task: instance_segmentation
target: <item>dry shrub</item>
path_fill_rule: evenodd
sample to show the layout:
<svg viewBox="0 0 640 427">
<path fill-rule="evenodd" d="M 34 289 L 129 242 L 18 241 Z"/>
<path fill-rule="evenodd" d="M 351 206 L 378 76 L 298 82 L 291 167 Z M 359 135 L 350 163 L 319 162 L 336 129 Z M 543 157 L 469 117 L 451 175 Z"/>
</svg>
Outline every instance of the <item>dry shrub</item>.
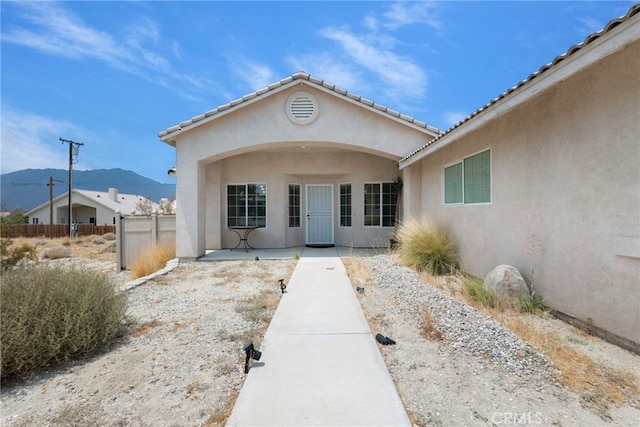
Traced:
<svg viewBox="0 0 640 427">
<path fill-rule="evenodd" d="M 24 261 L 31 262 L 37 261 L 36 249 L 35 246 L 31 246 L 25 242 L 14 245 L 11 239 L 2 238 L 0 241 L 0 269 L 3 270 L 16 266 Z"/>
<path fill-rule="evenodd" d="M 399 261 L 403 264 L 418 271 L 427 271 L 433 275 L 451 275 L 460 269 L 460 263 L 458 257 L 456 244 L 447 227 L 435 223 L 428 219 L 424 218 L 419 220 L 413 220 L 403 223 L 397 232 Z"/>
<path fill-rule="evenodd" d="M 160 270 L 165 267 L 167 262 L 175 257 L 175 243 L 169 244 L 159 244 L 141 252 L 134 261 L 131 267 L 132 278 L 136 278 L 143 277 Z"/>
<path fill-rule="evenodd" d="M 427 306 L 423 306 L 421 309 L 422 324 L 421 331 L 421 335 L 425 338 L 435 341 L 441 340 L 445 337 L 442 332 L 436 328 L 433 318 Z"/>
<path fill-rule="evenodd" d="M 42 252 L 41 257 L 43 259 L 55 260 L 56 259 L 69 258 L 72 254 L 71 248 L 64 246 L 56 246 L 47 249 Z"/>
<path fill-rule="evenodd" d="M 38 265 L 9 270 L 3 274 L 1 286 L 1 328 L 2 381 L 11 378 L 18 378 L 65 362 L 74 358 L 90 354 L 113 338 L 120 328 L 127 306 L 125 294 L 116 294 L 115 287 L 107 275 L 94 271 L 62 268 L 45 265 Z"/>
<path fill-rule="evenodd" d="M 154 319 L 154 320 L 146 322 L 144 322 L 140 325 L 131 334 L 132 337 L 137 338 L 144 335 L 148 334 L 154 328 L 163 325 L 163 324 L 164 323 Z"/>
<path fill-rule="evenodd" d="M 355 286 L 365 287 L 367 285 L 374 283 L 374 279 L 370 269 L 366 266 L 365 261 L 361 258 L 355 258 L 344 258 L 343 263 L 350 279 L 351 283 Z"/>
</svg>

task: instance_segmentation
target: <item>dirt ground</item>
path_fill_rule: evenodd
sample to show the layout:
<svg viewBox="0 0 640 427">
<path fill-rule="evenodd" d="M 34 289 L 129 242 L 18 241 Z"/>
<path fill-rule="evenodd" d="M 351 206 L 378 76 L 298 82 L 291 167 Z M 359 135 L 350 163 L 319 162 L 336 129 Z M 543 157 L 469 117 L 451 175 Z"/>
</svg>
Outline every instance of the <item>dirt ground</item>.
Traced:
<svg viewBox="0 0 640 427">
<path fill-rule="evenodd" d="M 92 357 L 44 373 L 19 384 L 3 387 L 0 396 L 0 424 L 10 426 L 50 425 L 171 426 L 223 425 L 244 380 L 242 344 L 251 339 L 258 345 L 279 300 L 278 279 L 289 277 L 295 266 L 295 259 L 276 261 L 230 261 L 210 263 L 199 262 L 183 263 L 170 273 L 129 291 L 129 307 L 124 331 L 109 348 Z M 527 381 L 449 348 L 445 340 L 428 340 L 421 335 L 420 325 L 409 310 L 390 310 L 397 302 L 389 290 L 369 282 L 364 294 L 358 296 L 366 316 L 377 329 L 382 318 L 386 334 L 393 336 L 399 344 L 379 347 L 415 426 L 500 425 L 640 426 L 639 396 L 629 399 L 622 405 L 609 404 L 603 414 L 589 406 L 585 396 L 569 390 L 554 379 Z M 550 317 L 531 316 L 536 328 L 559 337 L 564 344 L 585 354 L 593 361 L 632 375 L 640 373 L 640 357 L 576 330 L 572 327 Z M 115 256 L 109 249 L 110 242 L 95 236 L 68 244 L 73 256 L 53 261 L 98 269 L 109 274 L 119 283 L 127 282 L 127 274 L 115 272 Z M 39 252 L 64 244 L 65 240 L 39 239 L 35 242 Z"/>
</svg>

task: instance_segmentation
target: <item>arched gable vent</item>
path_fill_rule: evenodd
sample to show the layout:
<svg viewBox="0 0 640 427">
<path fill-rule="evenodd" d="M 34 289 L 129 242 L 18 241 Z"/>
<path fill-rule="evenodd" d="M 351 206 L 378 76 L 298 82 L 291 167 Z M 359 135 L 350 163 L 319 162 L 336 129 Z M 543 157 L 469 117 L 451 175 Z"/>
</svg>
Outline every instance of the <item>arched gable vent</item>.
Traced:
<svg viewBox="0 0 640 427">
<path fill-rule="evenodd" d="M 297 92 L 290 96 L 287 101 L 287 114 L 294 123 L 301 124 L 308 124 L 315 120 L 319 111 L 318 101 L 311 94 L 304 92 Z"/>
</svg>

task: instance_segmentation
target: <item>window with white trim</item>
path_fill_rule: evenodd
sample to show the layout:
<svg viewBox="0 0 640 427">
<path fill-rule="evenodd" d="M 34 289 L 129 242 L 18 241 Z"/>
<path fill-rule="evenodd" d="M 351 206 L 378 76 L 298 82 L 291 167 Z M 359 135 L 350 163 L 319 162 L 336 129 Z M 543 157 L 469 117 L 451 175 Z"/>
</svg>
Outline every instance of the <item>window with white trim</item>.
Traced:
<svg viewBox="0 0 640 427">
<path fill-rule="evenodd" d="M 259 183 L 249 183 L 245 184 L 231 184 L 227 185 L 227 227 L 238 227 L 253 226 L 261 228 L 266 227 L 266 209 L 267 185 Z"/>
<path fill-rule="evenodd" d="M 352 191 L 351 188 L 351 184 L 347 183 L 348 184 L 340 184 L 340 227 L 352 227 L 352 208 L 351 195 Z"/>
<path fill-rule="evenodd" d="M 289 184 L 289 228 L 297 228 L 301 226 L 301 214 L 300 191 L 301 187 L 300 184 Z"/>
<path fill-rule="evenodd" d="M 393 182 L 384 182 L 380 183 L 364 183 L 364 226 L 375 226 L 392 227 L 395 223 L 395 217 L 397 197 L 397 193 Z"/>
<path fill-rule="evenodd" d="M 464 204 L 487 203 L 491 203 L 491 150 L 487 150 L 465 158 L 460 162 L 451 165 L 444 168 L 444 204 Z"/>
</svg>

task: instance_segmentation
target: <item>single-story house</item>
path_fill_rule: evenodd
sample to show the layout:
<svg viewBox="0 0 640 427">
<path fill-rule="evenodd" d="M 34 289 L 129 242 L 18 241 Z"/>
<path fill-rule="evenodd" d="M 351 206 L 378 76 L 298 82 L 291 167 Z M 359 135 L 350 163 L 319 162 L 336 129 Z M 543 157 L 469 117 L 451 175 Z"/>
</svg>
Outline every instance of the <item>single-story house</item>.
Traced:
<svg viewBox="0 0 640 427">
<path fill-rule="evenodd" d="M 126 215 L 139 215 L 159 210 L 159 205 L 144 197 L 138 195 L 124 194 L 119 194 L 117 188 L 109 188 L 107 192 L 88 190 L 72 189 L 72 218 L 75 223 L 82 224 L 105 225 L 115 225 L 116 212 Z M 53 199 L 53 224 L 68 224 L 69 193 L 67 192 Z M 50 224 L 50 202 L 47 202 L 26 213 L 31 224 Z"/>
<path fill-rule="evenodd" d="M 210 249 L 234 247 L 239 240 L 233 228 L 257 227 L 250 235 L 251 246 L 277 249 L 299 245 L 388 246 L 397 213 L 402 220 L 426 216 L 448 225 L 458 242 L 465 271 L 482 277 L 498 264 L 514 264 L 545 302 L 557 310 L 606 331 L 634 346 L 640 342 L 640 9 L 636 4 L 626 15 L 611 22 L 445 132 L 303 72 L 298 73 L 158 133 L 162 141 L 176 147 L 177 187 L 177 256 L 196 259 Z M 404 183 L 398 211 L 394 186 L 398 176 Z"/>
</svg>

